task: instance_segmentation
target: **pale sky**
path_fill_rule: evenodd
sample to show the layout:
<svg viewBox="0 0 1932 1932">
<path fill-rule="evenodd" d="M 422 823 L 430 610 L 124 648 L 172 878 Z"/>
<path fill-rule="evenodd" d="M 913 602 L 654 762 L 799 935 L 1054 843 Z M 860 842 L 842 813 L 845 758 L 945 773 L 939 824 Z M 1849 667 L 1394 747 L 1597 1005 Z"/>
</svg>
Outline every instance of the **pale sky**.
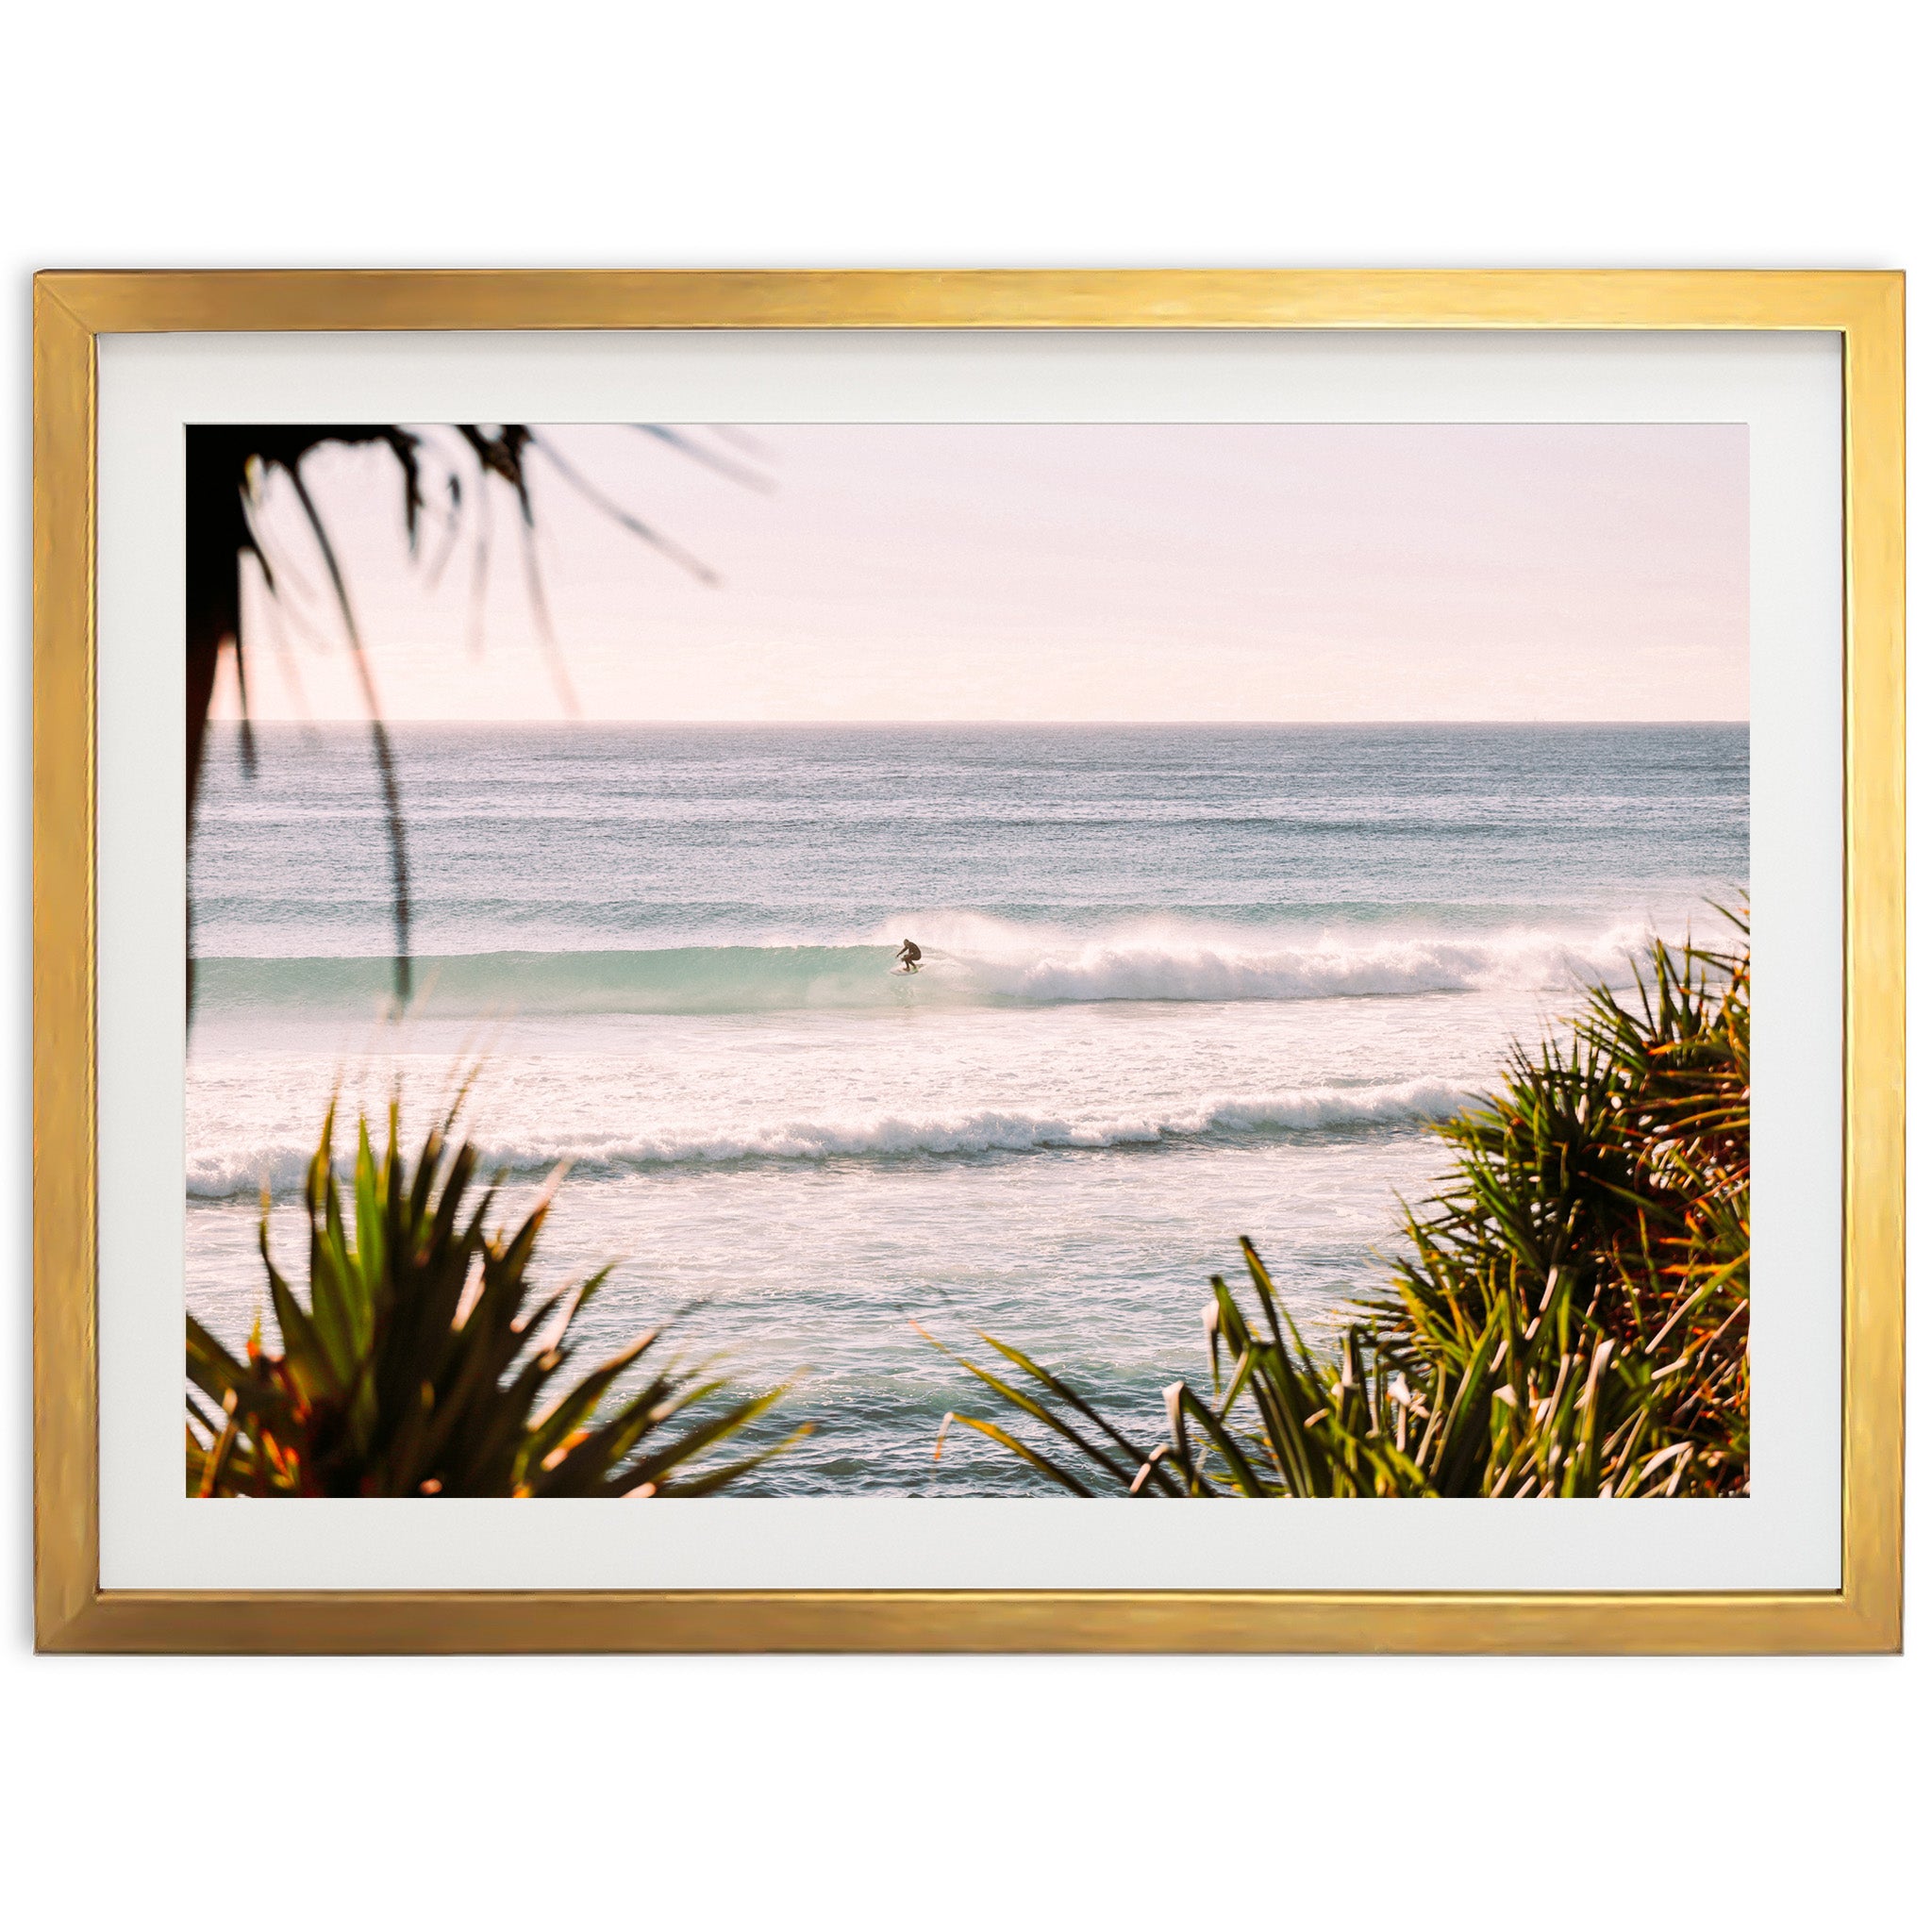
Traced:
<svg viewBox="0 0 1932 1932">
<path fill-rule="evenodd" d="M 795 425 L 680 432 L 694 445 L 767 480 L 755 489 L 628 426 L 560 426 L 541 433 L 586 480 L 716 573 L 707 585 L 593 508 L 540 455 L 531 458 L 541 564 L 561 659 L 587 719 L 673 721 L 1217 721 L 1742 719 L 1748 715 L 1748 442 L 1743 425 Z M 327 448 L 304 472 L 341 554 L 385 713 L 392 719 L 529 719 L 568 715 L 539 640 L 508 492 L 495 486 L 480 648 L 473 650 L 474 488 L 440 578 L 431 575 L 445 540 L 432 512 L 416 559 L 406 552 L 395 466 L 385 454 Z M 284 589 L 276 608 L 252 581 L 245 595 L 251 706 L 258 718 L 359 718 L 363 707 L 315 546 L 285 489 L 273 493 L 262 521 Z M 227 675 L 217 714 L 237 713 Z"/>
</svg>

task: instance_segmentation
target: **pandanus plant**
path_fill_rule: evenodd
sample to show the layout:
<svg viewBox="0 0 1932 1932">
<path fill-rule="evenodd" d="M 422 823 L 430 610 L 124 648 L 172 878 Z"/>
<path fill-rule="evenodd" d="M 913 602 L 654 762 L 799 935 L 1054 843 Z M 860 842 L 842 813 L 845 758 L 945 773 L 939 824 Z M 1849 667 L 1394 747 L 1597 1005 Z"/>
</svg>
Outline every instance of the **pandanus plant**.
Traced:
<svg viewBox="0 0 1932 1932">
<path fill-rule="evenodd" d="M 665 1359 L 666 1325 L 653 1328 L 575 1380 L 573 1331 L 607 1280 L 608 1270 L 542 1294 L 532 1282 L 532 1261 L 561 1171 L 511 1232 L 488 1230 L 497 1191 L 489 1185 L 471 1202 L 478 1162 L 473 1144 L 449 1145 L 456 1112 L 429 1133 L 412 1167 L 399 1153 L 397 1109 L 391 1106 L 384 1154 L 375 1154 L 366 1120 L 358 1120 L 350 1229 L 333 1163 L 334 1105 L 307 1174 L 310 1291 L 306 1307 L 274 1262 L 265 1199 L 259 1239 L 280 1353 L 266 1345 L 259 1319 L 240 1359 L 192 1316 L 187 1319 L 187 1491 L 194 1496 L 699 1496 L 723 1489 L 809 1432 L 810 1424 L 736 1460 L 706 1462 L 705 1455 L 774 1407 L 787 1389 L 735 1394 L 710 1360 Z"/>
<path fill-rule="evenodd" d="M 1629 1004 L 1599 986 L 1566 1038 L 1513 1051 L 1495 1095 L 1435 1128 L 1455 1151 L 1455 1172 L 1436 1198 L 1404 1218 L 1407 1245 L 1389 1290 L 1361 1301 L 1332 1352 L 1307 1346 L 1255 1247 L 1243 1239 L 1246 1299 L 1217 1274 L 1205 1311 L 1212 1392 L 1174 1382 L 1157 1431 L 1131 1431 L 1011 1343 L 980 1338 L 1021 1374 L 1013 1380 L 934 1341 L 1009 1407 L 1065 1442 L 1028 1442 L 987 1418 L 951 1414 L 1072 1493 L 1148 1496 L 1428 1496 L 1550 1497 L 1744 1494 L 1749 1481 L 1749 941 L 1734 952 L 1653 943 Z"/>
<path fill-rule="evenodd" d="M 349 579 L 309 481 L 308 465 L 323 450 L 370 449 L 388 457 L 398 483 L 398 518 L 410 558 L 421 557 L 425 527 L 441 524 L 439 555 L 424 562 L 433 586 L 468 523 L 474 541 L 471 588 L 473 648 L 481 648 L 483 598 L 491 562 L 491 494 L 507 493 L 513 504 L 531 615 L 566 713 L 577 716 L 577 702 L 551 621 L 536 548 L 537 515 L 531 484 L 539 462 L 580 500 L 704 584 L 718 581 L 708 566 L 603 491 L 547 433 L 531 425 L 454 425 L 438 434 L 395 424 L 192 425 L 186 432 L 186 759 L 188 830 L 192 845 L 203 750 L 223 652 L 229 652 L 241 710 L 240 754 L 244 774 L 254 775 L 257 750 L 249 712 L 249 666 L 257 641 L 244 633 L 242 581 L 251 566 L 270 606 L 297 575 L 266 514 L 273 484 L 286 484 L 331 591 L 341 631 L 367 708 L 372 752 L 387 824 L 395 941 L 393 966 L 397 998 L 407 1004 L 411 992 L 411 894 L 399 773 L 353 603 Z M 633 425 L 634 429 L 712 471 L 758 490 L 771 488 L 768 476 L 669 425 Z M 192 1016 L 193 963 L 190 956 L 188 987 Z"/>
</svg>

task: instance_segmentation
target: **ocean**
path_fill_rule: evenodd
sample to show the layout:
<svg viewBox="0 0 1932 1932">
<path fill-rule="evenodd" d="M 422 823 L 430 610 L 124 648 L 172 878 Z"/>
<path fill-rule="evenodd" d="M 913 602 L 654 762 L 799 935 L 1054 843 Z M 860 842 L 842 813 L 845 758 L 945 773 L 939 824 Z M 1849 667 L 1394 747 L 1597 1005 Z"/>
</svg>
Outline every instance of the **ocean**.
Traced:
<svg viewBox="0 0 1932 1932">
<path fill-rule="evenodd" d="M 300 1180 L 331 1091 L 379 1112 L 394 1089 L 418 1134 L 472 1058 L 482 1063 L 466 1119 L 513 1208 L 561 1158 L 572 1163 L 538 1254 L 545 1278 L 618 1264 L 585 1327 L 599 1357 L 674 1310 L 692 1352 L 723 1346 L 747 1384 L 802 1378 L 781 1413 L 818 1431 L 758 1474 L 758 1493 L 1039 1494 L 1038 1482 L 989 1443 L 956 1429 L 934 1460 L 943 1413 L 998 1409 L 910 1326 L 971 1349 L 986 1329 L 1054 1366 L 1152 1439 L 1166 1382 L 1205 1370 L 1200 1314 L 1211 1273 L 1240 1270 L 1239 1236 L 1253 1237 L 1307 1328 L 1324 1335 L 1387 1275 L 1401 1198 L 1420 1200 L 1444 1165 L 1428 1125 L 1489 1084 L 1508 1043 L 1559 1019 L 1592 975 L 1620 980 L 1645 934 L 1708 930 L 1749 883 L 1747 725 L 425 725 L 391 727 L 408 833 L 417 998 L 391 1018 L 389 853 L 366 731 L 334 724 L 258 728 L 259 771 L 245 776 L 233 726 L 211 732 L 191 870 L 198 985 L 187 1087 L 188 1307 L 237 1343 L 265 1301 L 255 1227 L 265 1179 L 281 1255 L 301 1279 Z M 918 975 L 891 970 L 904 938 L 924 951 Z"/>
</svg>

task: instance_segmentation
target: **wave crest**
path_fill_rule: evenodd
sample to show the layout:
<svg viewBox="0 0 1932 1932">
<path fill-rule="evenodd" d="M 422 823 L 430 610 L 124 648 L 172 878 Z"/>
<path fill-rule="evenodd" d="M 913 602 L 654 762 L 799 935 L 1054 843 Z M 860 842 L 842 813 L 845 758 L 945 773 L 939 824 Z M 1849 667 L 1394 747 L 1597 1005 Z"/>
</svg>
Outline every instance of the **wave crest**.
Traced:
<svg viewBox="0 0 1932 1932">
<path fill-rule="evenodd" d="M 1586 938 L 1530 928 L 1466 937 L 1304 938 L 1124 932 L 1088 941 L 987 919 L 935 914 L 893 921 L 891 940 L 855 945 L 772 944 L 548 953 L 492 953 L 419 957 L 417 1010 L 431 1014 L 719 1013 L 1016 1003 L 1051 1004 L 1126 1000 L 1205 1001 L 1274 1000 L 1565 988 L 1590 976 L 1619 976 L 1645 935 L 1635 925 Z M 198 995 L 210 1009 L 371 1011 L 390 998 L 390 962 L 373 958 L 206 958 L 198 966 Z M 917 976 L 891 971 L 899 936 L 917 935 L 927 958 Z"/>
<path fill-rule="evenodd" d="M 1191 1142 L 1224 1137 L 1345 1130 L 1447 1118 L 1470 1105 L 1470 1091 L 1441 1079 L 1424 1078 L 1359 1088 L 1319 1087 L 1267 1095 L 1207 1097 L 1195 1104 L 1137 1114 L 1082 1116 L 999 1109 L 932 1115 L 874 1115 L 819 1121 L 803 1120 L 741 1128 L 673 1128 L 634 1136 L 580 1136 L 539 1148 L 520 1141 L 477 1141 L 484 1169 L 526 1174 L 545 1173 L 560 1158 L 592 1171 L 621 1172 L 747 1162 L 800 1162 L 1105 1149 Z M 278 1196 L 300 1191 L 311 1150 L 280 1143 L 242 1154 L 202 1156 L 189 1162 L 186 1190 L 192 1198 L 212 1200 L 250 1197 L 265 1184 Z"/>
<path fill-rule="evenodd" d="M 1107 942 L 1035 958 L 972 960 L 973 969 L 994 993 L 1033 1002 L 1061 1002 L 1137 999 L 1205 1001 L 1307 999 L 1509 989 L 1530 991 L 1566 986 L 1582 977 L 1615 973 L 1640 937 L 1634 932 L 1583 944 L 1535 932 L 1478 940 L 1406 939 L 1350 944 L 1322 942 L 1262 949 L 1211 944 Z"/>
</svg>

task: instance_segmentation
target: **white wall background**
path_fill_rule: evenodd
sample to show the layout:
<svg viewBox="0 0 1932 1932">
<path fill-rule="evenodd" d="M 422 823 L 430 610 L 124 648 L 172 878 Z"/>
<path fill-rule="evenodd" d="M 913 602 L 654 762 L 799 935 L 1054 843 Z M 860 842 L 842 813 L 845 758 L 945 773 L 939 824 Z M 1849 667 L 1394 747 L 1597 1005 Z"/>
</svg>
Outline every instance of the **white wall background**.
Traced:
<svg viewBox="0 0 1932 1932">
<path fill-rule="evenodd" d="M 1923 1906 L 1928 1666 L 1916 1614 L 1904 1660 L 113 1660 L 28 1655 L 28 287 L 37 266 L 477 265 L 1473 265 L 1888 266 L 1932 273 L 1924 183 L 1924 67 L 1907 52 L 1911 8 L 1867 0 L 1797 12 L 1690 0 L 1566 9 L 1532 5 L 933 5 L 370 4 L 96 5 L 25 9 L 10 29 L 0 169 L 7 281 L 0 559 L 13 647 L 5 677 L 7 947 L 0 1223 L 7 1229 L 0 1537 L 9 1581 L 0 1623 L 0 1910 L 24 1926 L 201 1924 L 225 1917 L 217 1869 L 280 1925 L 603 1923 L 1149 1925 L 1185 1912 L 1281 1926 L 1415 1914 L 1430 1924 L 1801 1925 L 1907 1924 Z"/>
</svg>

